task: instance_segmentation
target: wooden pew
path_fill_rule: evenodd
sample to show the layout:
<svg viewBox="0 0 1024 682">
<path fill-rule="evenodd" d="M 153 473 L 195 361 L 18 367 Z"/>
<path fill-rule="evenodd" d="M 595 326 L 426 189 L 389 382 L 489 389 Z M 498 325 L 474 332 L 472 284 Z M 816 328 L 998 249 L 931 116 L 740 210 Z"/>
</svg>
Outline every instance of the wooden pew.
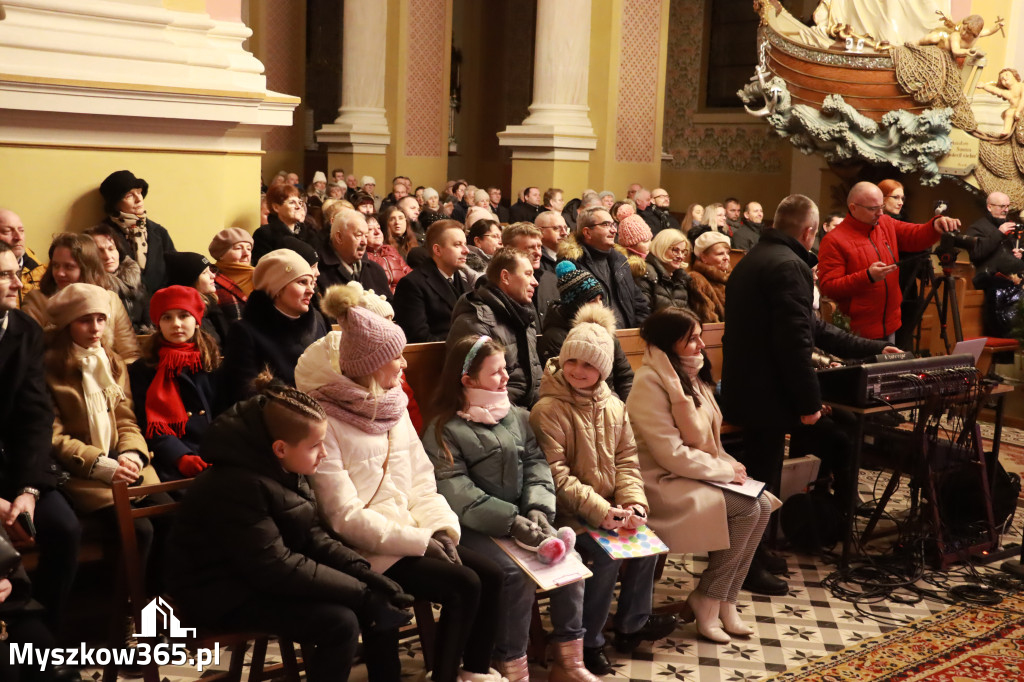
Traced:
<svg viewBox="0 0 1024 682">
<path fill-rule="evenodd" d="M 433 401 L 438 379 L 445 360 L 445 344 L 441 342 L 408 344 L 403 352 L 408 366 L 405 371 L 406 378 L 412 389 L 418 403 L 425 425 L 438 413 Z M 703 326 L 703 339 L 707 347 L 706 351 L 712 366 L 712 375 L 717 382 L 721 376 L 723 323 L 714 323 Z M 643 342 L 640 338 L 638 329 L 626 329 L 615 331 L 620 343 L 634 371 L 641 366 L 644 350 Z"/>
</svg>

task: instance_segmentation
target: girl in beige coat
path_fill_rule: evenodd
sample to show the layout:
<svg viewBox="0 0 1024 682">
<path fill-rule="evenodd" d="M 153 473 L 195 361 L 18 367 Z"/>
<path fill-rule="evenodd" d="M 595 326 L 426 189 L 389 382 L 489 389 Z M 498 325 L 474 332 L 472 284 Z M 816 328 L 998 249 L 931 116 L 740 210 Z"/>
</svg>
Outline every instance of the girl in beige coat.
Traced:
<svg viewBox="0 0 1024 682">
<path fill-rule="evenodd" d="M 692 313 L 679 308 L 666 308 L 648 317 L 639 331 L 646 345 L 642 367 L 635 374 L 634 384 L 626 406 L 635 431 L 640 465 L 650 503 L 649 524 L 675 553 L 709 552 L 709 564 L 687 602 L 690 610 L 683 617 L 696 618 L 699 634 L 721 644 L 730 641 L 729 635 L 748 636 L 755 632 L 741 621 L 736 606 L 738 593 L 777 499 L 765 491 L 756 499 L 710 485 L 706 482 L 745 483 L 746 469 L 723 449 L 720 436 L 722 414 L 712 394 L 709 373 L 701 373 L 704 362 L 700 323 Z"/>
<path fill-rule="evenodd" d="M 570 525 L 579 533 L 576 546 L 594 575 L 586 580 L 583 605 L 584 661 L 588 670 L 599 676 L 613 671 L 604 652 L 603 627 L 608 617 L 622 560 L 613 559 L 587 532 L 587 527 L 609 529 L 638 527 L 646 521 L 648 505 L 638 467 L 634 437 L 622 401 L 612 394 L 605 381 L 612 370 L 615 322 L 613 313 L 599 302 L 581 306 L 557 358 L 549 359 L 539 389 L 540 397 L 530 413 L 530 424 L 551 468 L 557 497 L 556 525 Z M 623 574 L 614 625 L 616 650 L 628 654 L 643 641 L 654 641 L 669 635 L 677 623 L 671 615 L 650 615 L 656 555 L 629 559 Z"/>
</svg>

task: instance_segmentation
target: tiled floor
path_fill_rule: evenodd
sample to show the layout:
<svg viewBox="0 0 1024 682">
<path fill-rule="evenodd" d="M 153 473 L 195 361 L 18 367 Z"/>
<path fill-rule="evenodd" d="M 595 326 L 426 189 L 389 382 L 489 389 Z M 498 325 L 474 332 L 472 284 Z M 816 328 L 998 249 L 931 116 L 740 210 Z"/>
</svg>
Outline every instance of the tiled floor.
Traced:
<svg viewBox="0 0 1024 682">
<path fill-rule="evenodd" d="M 745 619 L 755 623 L 756 635 L 748 639 L 736 639 L 729 645 L 716 645 L 697 638 L 693 625 L 682 625 L 669 638 L 641 648 L 630 657 L 620 656 L 609 645 L 608 652 L 616 671 L 605 679 L 640 681 L 657 680 L 715 682 L 752 682 L 841 649 L 946 608 L 943 602 L 926 600 L 911 604 L 880 600 L 876 603 L 855 605 L 837 598 L 820 584 L 835 568 L 818 557 L 789 554 L 791 592 L 785 597 L 764 597 L 741 592 L 740 603 Z M 670 555 L 662 580 L 655 587 L 655 604 L 683 600 L 695 583 L 694 573 L 698 574 L 706 563 L 706 556 Z M 423 674 L 421 653 L 416 639 L 403 644 L 403 679 L 418 680 Z M 196 679 L 197 674 L 165 666 L 161 671 L 165 679 L 175 682 Z M 875 472 L 861 472 L 862 499 L 870 499 L 871 491 L 877 484 Z M 1015 523 L 1006 537 L 1007 541 L 1020 542 L 1023 513 L 1019 508 Z M 547 680 L 545 668 L 535 664 L 530 678 L 538 681 Z M 360 667 L 353 672 L 352 680 L 365 680 L 365 669 Z M 897 505 L 906 504 L 905 486 L 895 499 Z M 276 660 L 277 649 L 273 644 L 270 658 Z M 88 671 L 98 679 L 100 671 Z"/>
</svg>

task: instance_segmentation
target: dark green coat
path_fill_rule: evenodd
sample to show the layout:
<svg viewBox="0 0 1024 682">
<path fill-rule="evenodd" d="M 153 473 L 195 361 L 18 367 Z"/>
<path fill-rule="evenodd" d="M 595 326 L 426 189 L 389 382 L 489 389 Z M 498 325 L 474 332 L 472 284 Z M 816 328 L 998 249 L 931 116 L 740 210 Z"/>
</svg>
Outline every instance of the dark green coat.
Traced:
<svg viewBox="0 0 1024 682">
<path fill-rule="evenodd" d="M 463 525 L 490 536 L 501 537 L 507 536 L 514 518 L 535 509 L 544 511 L 550 522 L 554 517 L 556 502 L 553 482 L 547 461 L 536 441 L 529 423 L 529 412 L 514 405 L 503 420 L 495 425 L 486 425 L 455 417 L 447 422 L 442 435 L 455 462 L 451 463 L 436 438 L 436 419 L 429 424 L 423 435 L 424 448 L 434 465 L 438 491 L 445 497 Z"/>
</svg>

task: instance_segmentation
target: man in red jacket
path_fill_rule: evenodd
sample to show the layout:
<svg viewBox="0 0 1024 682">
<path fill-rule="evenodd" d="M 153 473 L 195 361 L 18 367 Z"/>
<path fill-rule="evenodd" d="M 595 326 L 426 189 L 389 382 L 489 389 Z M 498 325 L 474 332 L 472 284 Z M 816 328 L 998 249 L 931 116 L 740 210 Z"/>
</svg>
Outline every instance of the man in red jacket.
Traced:
<svg viewBox="0 0 1024 682">
<path fill-rule="evenodd" d="M 928 249 L 938 240 L 941 233 L 959 230 L 960 220 L 938 215 L 926 224 L 913 224 L 896 220 L 883 213 L 883 194 L 877 186 L 868 182 L 860 182 L 853 187 L 848 196 L 848 215 L 837 227 L 822 238 L 819 253 L 818 275 L 820 292 L 836 301 L 839 308 L 851 318 L 851 330 L 862 337 L 893 342 L 895 333 L 901 325 L 900 305 L 902 300 L 897 271 L 900 251 L 920 251 Z"/>
</svg>

